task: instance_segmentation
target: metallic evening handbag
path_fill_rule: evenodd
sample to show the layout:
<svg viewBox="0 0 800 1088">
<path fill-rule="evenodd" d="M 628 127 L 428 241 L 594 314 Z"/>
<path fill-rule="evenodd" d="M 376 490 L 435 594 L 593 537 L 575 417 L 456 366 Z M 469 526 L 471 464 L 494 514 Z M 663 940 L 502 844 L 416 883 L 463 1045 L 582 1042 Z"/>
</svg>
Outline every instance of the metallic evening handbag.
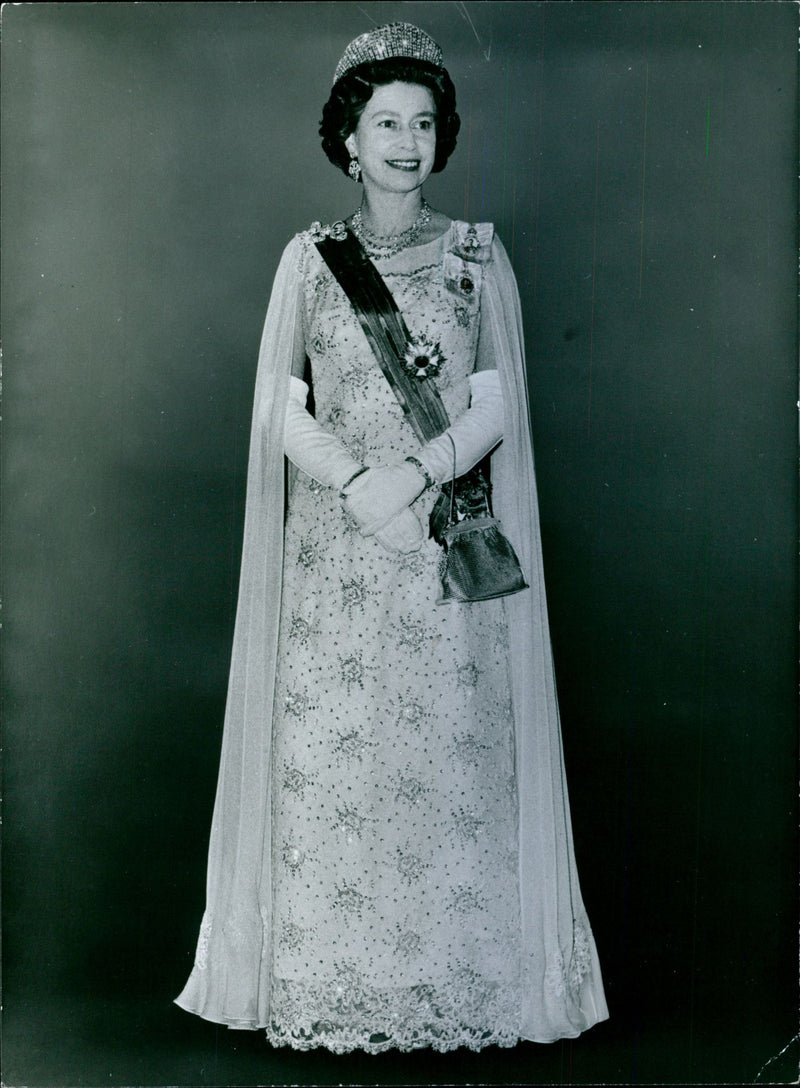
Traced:
<svg viewBox="0 0 800 1088">
<path fill-rule="evenodd" d="M 455 511 L 456 488 L 450 485 L 449 522 L 438 535 L 444 551 L 441 565 L 442 595 L 435 603 L 474 602 L 509 595 L 528 588 L 513 546 L 504 535 L 499 521 L 492 516 L 488 504 L 488 491 L 484 490 L 486 505 L 485 512 L 458 520 Z M 448 434 L 453 447 L 455 467 L 455 444 Z"/>
</svg>

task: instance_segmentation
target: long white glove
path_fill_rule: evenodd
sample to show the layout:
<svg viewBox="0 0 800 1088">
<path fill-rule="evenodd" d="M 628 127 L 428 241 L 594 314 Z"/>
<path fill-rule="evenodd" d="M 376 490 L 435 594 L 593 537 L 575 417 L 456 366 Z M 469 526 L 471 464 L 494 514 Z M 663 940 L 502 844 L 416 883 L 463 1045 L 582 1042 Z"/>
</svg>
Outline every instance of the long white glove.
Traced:
<svg viewBox="0 0 800 1088">
<path fill-rule="evenodd" d="M 285 421 L 284 438 L 284 449 L 286 455 L 292 463 L 321 484 L 340 490 L 347 481 L 362 469 L 362 465 L 350 455 L 341 440 L 325 431 L 308 411 L 306 405 L 309 389 L 308 384 L 291 375 Z"/>
<path fill-rule="evenodd" d="M 444 483 L 467 472 L 495 447 L 502 438 L 504 425 L 504 406 L 498 370 L 486 370 L 473 373 L 469 379 L 471 387 L 471 401 L 469 409 L 442 434 L 429 442 L 414 456 L 438 483 Z M 454 467 L 453 443 L 455 447 L 455 474 Z M 452 445 L 447 435 L 453 438 Z"/>
<path fill-rule="evenodd" d="M 497 445 L 503 435 L 503 401 L 498 372 L 494 369 L 475 373 L 470 378 L 472 393 L 470 408 L 441 435 L 429 442 L 412 456 L 436 483 L 443 483 L 454 478 L 453 444 L 447 436 L 451 435 L 455 446 L 455 477 L 463 475 Z M 360 475 L 345 488 L 345 508 L 357 519 L 364 535 L 374 534 L 418 497 L 430 482 L 413 463 L 405 462 L 373 468 Z"/>
<path fill-rule="evenodd" d="M 318 482 L 339 490 L 356 474 L 364 467 L 349 454 L 341 440 L 325 431 L 306 409 L 308 384 L 291 375 L 284 429 L 284 451 L 291 462 Z M 388 549 L 405 553 L 419 549 L 423 537 L 422 527 L 416 514 L 408 508 L 401 508 L 396 517 L 389 519 L 375 534 L 377 540 Z"/>
</svg>

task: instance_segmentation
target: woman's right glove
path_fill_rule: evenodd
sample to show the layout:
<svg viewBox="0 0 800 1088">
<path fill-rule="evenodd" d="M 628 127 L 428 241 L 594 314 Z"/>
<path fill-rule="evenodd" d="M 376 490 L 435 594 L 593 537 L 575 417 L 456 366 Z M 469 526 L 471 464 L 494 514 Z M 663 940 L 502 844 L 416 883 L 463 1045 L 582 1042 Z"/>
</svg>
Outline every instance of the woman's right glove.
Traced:
<svg viewBox="0 0 800 1088">
<path fill-rule="evenodd" d="M 344 507 L 358 522 L 363 535 L 375 535 L 412 503 L 426 488 L 426 479 L 422 471 L 409 462 L 404 461 L 399 463 L 371 468 L 355 477 L 343 490 Z"/>
<path fill-rule="evenodd" d="M 291 375 L 284 430 L 284 451 L 291 462 L 318 482 L 341 491 L 351 480 L 355 483 L 370 472 L 351 456 L 341 440 L 325 431 L 308 411 L 306 407 L 308 392 L 308 384 Z M 414 511 L 400 507 L 394 516 L 380 526 L 380 531 L 374 531 L 377 540 L 388 549 L 404 553 L 418 549 L 423 540 L 423 529 Z M 364 532 L 363 520 L 354 514 L 362 532 Z M 368 514 L 370 524 L 374 519 Z"/>
</svg>

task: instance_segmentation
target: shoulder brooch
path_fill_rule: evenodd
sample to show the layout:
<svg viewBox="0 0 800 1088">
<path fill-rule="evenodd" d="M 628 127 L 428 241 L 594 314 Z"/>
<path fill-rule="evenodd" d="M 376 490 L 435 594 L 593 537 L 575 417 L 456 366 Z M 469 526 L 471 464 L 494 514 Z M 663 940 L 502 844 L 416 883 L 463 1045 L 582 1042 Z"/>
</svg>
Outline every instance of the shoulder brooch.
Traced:
<svg viewBox="0 0 800 1088">
<path fill-rule="evenodd" d="M 465 301 L 472 301 L 476 303 L 480 293 L 482 278 L 482 266 L 491 260 L 491 247 L 494 231 L 493 223 L 469 223 L 455 220 L 452 224 L 443 262 L 443 279 L 447 289 Z"/>
<path fill-rule="evenodd" d="M 347 232 L 347 228 L 344 221 L 339 220 L 331 224 L 322 225 L 319 221 L 313 222 L 308 229 L 307 233 L 311 241 L 315 243 L 319 242 L 328 237 L 330 237 L 337 241 L 342 241 L 346 238 Z"/>
<path fill-rule="evenodd" d="M 458 257 L 464 260 L 485 264 L 491 258 L 491 247 L 494 231 L 493 223 L 469 223 L 461 221 L 454 221 L 452 225 L 452 234 L 450 251 Z"/>
</svg>

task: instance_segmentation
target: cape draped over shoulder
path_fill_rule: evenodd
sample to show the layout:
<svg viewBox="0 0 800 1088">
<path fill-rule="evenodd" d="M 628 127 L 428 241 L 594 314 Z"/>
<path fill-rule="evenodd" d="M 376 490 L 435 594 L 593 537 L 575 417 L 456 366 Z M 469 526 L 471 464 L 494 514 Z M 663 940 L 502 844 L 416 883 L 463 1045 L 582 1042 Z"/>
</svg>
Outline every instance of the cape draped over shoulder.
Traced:
<svg viewBox="0 0 800 1088">
<path fill-rule="evenodd" d="M 177 1003 L 186 1010 L 233 1028 L 261 1028 L 270 1022 L 270 937 L 272 929 L 271 744 L 283 566 L 284 486 L 283 430 L 291 367 L 302 325 L 298 317 L 303 298 L 301 234 L 286 246 L 276 274 L 261 341 L 254 400 L 240 583 L 218 785 L 210 838 L 206 904 L 193 971 Z M 504 440 L 492 455 L 493 508 L 519 557 L 531 588 L 506 599 L 510 641 L 510 662 L 519 808 L 519 879 L 521 912 L 522 982 L 521 1039 L 542 1042 L 576 1036 L 608 1015 L 595 945 L 583 905 L 575 865 L 546 602 L 537 497 L 531 439 L 521 308 L 515 277 L 502 244 L 495 236 L 482 279 L 481 336 L 490 335 L 501 382 L 505 412 Z M 449 236 L 466 233 L 467 223 L 452 223 Z"/>
</svg>

